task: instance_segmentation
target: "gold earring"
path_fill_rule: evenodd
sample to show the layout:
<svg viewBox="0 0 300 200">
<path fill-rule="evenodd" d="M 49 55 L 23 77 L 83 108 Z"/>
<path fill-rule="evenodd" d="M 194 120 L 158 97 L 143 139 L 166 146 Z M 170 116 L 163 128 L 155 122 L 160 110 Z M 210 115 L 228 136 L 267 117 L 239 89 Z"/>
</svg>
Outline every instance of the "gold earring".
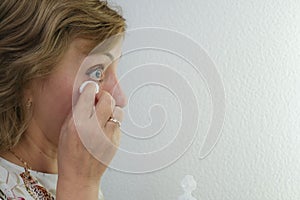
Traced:
<svg viewBox="0 0 300 200">
<path fill-rule="evenodd" d="M 32 106 L 32 100 L 30 99 L 28 99 L 26 104 L 26 108 L 29 110 Z"/>
</svg>

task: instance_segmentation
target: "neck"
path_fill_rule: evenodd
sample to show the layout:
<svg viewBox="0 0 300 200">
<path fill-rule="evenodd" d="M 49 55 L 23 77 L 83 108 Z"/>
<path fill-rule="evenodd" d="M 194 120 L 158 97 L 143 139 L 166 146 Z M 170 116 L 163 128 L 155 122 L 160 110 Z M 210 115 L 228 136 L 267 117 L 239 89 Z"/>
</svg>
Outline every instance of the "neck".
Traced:
<svg viewBox="0 0 300 200">
<path fill-rule="evenodd" d="M 33 170 L 45 173 L 50 173 L 55 174 L 58 172 L 57 163 L 57 145 L 48 140 L 45 135 L 41 131 L 35 130 L 34 131 L 30 126 L 27 131 L 23 134 L 21 139 L 15 147 L 11 149 L 15 154 L 28 164 L 29 167 Z M 24 167 L 24 164 L 9 151 L 1 155 L 6 159 L 20 166 Z"/>
<path fill-rule="evenodd" d="M 29 135 L 24 134 L 24 136 L 19 143 L 12 151 L 25 161 L 32 170 L 38 171 L 46 173 L 57 173 L 57 148 L 52 146 L 53 145 L 46 144 L 46 142 L 37 141 Z"/>
</svg>

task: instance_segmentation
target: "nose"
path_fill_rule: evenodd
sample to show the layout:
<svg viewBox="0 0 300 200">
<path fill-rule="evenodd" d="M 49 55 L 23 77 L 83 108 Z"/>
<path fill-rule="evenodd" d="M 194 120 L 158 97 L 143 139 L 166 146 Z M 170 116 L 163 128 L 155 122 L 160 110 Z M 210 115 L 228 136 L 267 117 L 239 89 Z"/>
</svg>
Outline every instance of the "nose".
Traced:
<svg viewBox="0 0 300 200">
<path fill-rule="evenodd" d="M 102 84 L 102 89 L 110 93 L 115 100 L 116 102 L 116 106 L 118 106 L 122 108 L 126 106 L 127 104 L 127 98 L 120 86 L 119 81 L 115 73 L 111 73 Z"/>
</svg>

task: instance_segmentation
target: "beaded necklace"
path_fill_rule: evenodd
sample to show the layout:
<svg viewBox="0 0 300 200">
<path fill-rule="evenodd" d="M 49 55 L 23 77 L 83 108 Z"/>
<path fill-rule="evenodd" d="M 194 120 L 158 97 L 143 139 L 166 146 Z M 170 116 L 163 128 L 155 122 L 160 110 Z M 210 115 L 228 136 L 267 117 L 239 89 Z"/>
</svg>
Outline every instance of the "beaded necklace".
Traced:
<svg viewBox="0 0 300 200">
<path fill-rule="evenodd" d="M 14 152 L 11 150 L 9 150 L 19 161 L 23 163 L 25 172 L 22 172 L 20 175 L 24 183 L 26 189 L 31 196 L 36 200 L 55 200 L 55 199 L 51 193 L 38 182 L 36 178 L 31 175 L 29 170 L 33 169 L 20 157 Z"/>
</svg>

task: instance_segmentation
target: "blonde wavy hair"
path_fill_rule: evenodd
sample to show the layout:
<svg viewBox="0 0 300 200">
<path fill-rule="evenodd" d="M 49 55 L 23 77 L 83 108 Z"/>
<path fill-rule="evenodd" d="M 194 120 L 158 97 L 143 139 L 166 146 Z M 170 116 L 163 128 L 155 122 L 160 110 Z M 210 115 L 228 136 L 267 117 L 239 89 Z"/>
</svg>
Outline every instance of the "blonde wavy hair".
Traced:
<svg viewBox="0 0 300 200">
<path fill-rule="evenodd" d="M 89 39 L 95 41 L 95 45 L 114 35 L 124 32 L 126 28 L 125 20 L 116 10 L 109 7 L 107 1 L 91 0 L 2 0 L 0 6 L 0 112 L 0 152 L 5 151 L 16 145 L 28 126 L 29 118 L 26 106 L 26 100 L 23 98 L 25 90 L 34 79 L 44 77 L 50 74 L 65 52 L 68 48 L 71 41 L 76 38 L 80 38 Z"/>
</svg>

